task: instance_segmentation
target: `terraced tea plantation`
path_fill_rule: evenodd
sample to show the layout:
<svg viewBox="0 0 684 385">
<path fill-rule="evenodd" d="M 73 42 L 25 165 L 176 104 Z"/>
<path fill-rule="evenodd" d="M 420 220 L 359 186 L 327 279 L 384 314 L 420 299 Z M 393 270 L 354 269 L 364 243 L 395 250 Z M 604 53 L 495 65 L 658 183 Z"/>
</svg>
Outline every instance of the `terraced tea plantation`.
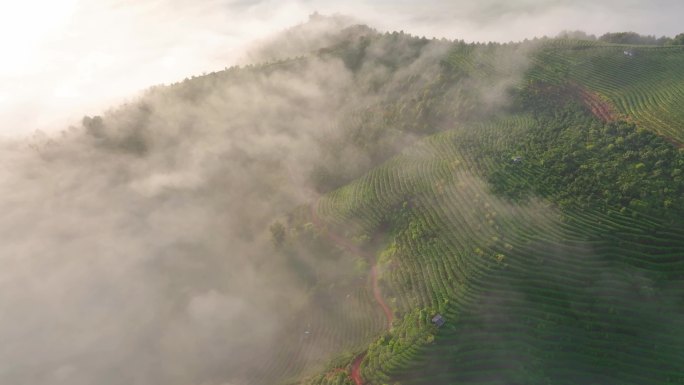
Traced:
<svg viewBox="0 0 684 385">
<path fill-rule="evenodd" d="M 381 32 L 342 16 L 328 17 L 313 13 L 309 21 L 251 47 L 244 58 L 255 62 L 148 89 L 136 99 L 60 132 L 0 140 L 6 165 L 4 171 L 0 290 L 0 385 L 453 385 L 684 385 L 684 33 L 673 39 L 619 33 L 591 41 L 543 38 L 514 43 L 475 43 L 412 36 L 403 32 Z M 603 41 L 638 41 L 662 46 L 608 44 Z M 55 120 L 30 116 L 25 125 Z M 238 6 L 254 17 L 263 8 Z M 20 100 L 21 112 L 33 105 Z"/>
<path fill-rule="evenodd" d="M 477 44 L 434 42 L 397 33 L 365 36 L 318 53 L 325 58 L 341 59 L 362 80 L 364 67 L 380 61 L 388 73 L 358 86 L 378 89 L 368 104 L 356 104 L 334 127 L 376 166 L 354 175 L 358 170 L 314 169 L 318 181 L 310 201 L 287 215 L 278 252 L 309 287 L 308 306 L 283 329 L 282 341 L 268 357 L 245 357 L 250 361 L 264 361 L 259 370 L 242 375 L 252 383 L 375 384 L 684 384 L 684 149 L 684 49 L 680 47 L 648 47 L 550 39 L 514 44 Z M 300 58 L 275 65 L 297 69 L 309 59 Z M 326 147 L 342 158 L 345 141 Z M 400 60 L 389 54 L 404 47 L 412 47 Z M 441 314 L 446 324 L 437 327 L 431 320 Z M 428 58 L 417 59 L 427 46 L 432 50 Z M 403 65 L 414 71 L 399 77 Z"/>
<path fill-rule="evenodd" d="M 680 146 L 684 143 L 684 74 L 682 68 L 682 57 L 684 57 L 684 46 L 660 47 L 613 45 L 591 42 L 555 41 L 546 45 L 533 57 L 534 63 L 533 69 L 529 74 L 529 78 L 558 83 L 574 82 L 596 93 L 612 105 L 622 118 L 634 121 L 640 126 L 670 138 Z"/>
<path fill-rule="evenodd" d="M 684 139 L 684 80 L 684 51 L 679 47 L 628 47 L 587 42 L 547 41 L 531 53 L 532 63 L 517 84 L 521 109 L 531 113 L 514 115 L 483 123 L 471 121 L 416 143 L 395 158 L 348 185 L 330 193 L 317 202 L 316 211 L 329 228 L 373 253 L 381 275 L 381 290 L 396 318 L 391 328 L 365 350 L 360 370 L 364 383 L 439 384 L 573 384 L 582 383 L 627 384 L 684 383 L 684 213 L 683 152 L 678 148 Z M 496 58 L 525 50 L 523 46 L 474 47 L 461 45 L 450 52 L 448 62 L 451 79 L 499 79 L 514 75 L 515 65 L 496 65 Z M 352 383 L 349 361 L 335 372 L 310 378 L 312 384 Z M 447 320 L 441 328 L 429 321 L 438 313 Z"/>
<path fill-rule="evenodd" d="M 678 383 L 684 380 L 684 315 L 682 309 L 684 294 L 684 230 L 681 219 L 665 222 L 628 210 L 554 204 L 553 194 L 514 202 L 503 194 L 494 194 L 485 180 L 499 169 L 519 168 L 509 173 L 510 185 L 536 180 L 537 161 L 523 153 L 521 161 L 512 161 L 516 141 L 530 133 L 539 122 L 522 117 L 483 125 L 462 127 L 428 138 L 357 181 L 331 193 L 318 202 L 317 211 L 328 224 L 351 239 L 370 239 L 378 232 L 384 233 L 386 246 L 377 256 L 382 276 L 382 290 L 397 317 L 392 329 L 370 346 L 361 368 L 366 383 L 438 384 L 581 383 L 623 384 Z M 312 383 L 351 383 L 342 373 L 335 377 L 317 377 Z M 441 328 L 431 325 L 430 319 L 439 312 L 448 322 Z"/>
</svg>

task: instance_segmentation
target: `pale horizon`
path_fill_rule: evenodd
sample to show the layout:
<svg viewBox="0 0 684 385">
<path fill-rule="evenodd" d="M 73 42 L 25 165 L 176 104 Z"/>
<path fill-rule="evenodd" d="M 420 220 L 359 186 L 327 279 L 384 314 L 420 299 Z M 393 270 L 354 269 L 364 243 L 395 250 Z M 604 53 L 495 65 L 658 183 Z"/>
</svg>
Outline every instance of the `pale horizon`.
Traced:
<svg viewBox="0 0 684 385">
<path fill-rule="evenodd" d="M 6 51 L 0 64 L 0 122 L 0 137 L 28 136 L 37 130 L 54 133 L 78 123 L 83 116 L 97 114 L 134 98 L 142 91 L 154 85 L 171 83 L 236 64 L 250 44 L 307 20 L 308 15 L 314 12 L 349 15 L 382 31 L 402 30 L 413 35 L 473 41 L 516 41 L 545 35 L 552 36 L 563 30 L 581 30 L 598 35 L 608 32 L 629 31 L 658 36 L 673 36 L 681 32 L 679 16 L 684 12 L 684 4 L 666 0 L 645 2 L 640 0 L 592 2 L 549 1 L 529 0 L 510 2 L 492 0 L 476 3 L 434 1 L 370 1 L 356 0 L 340 5 L 327 0 L 311 1 L 243 1 L 221 0 L 202 2 L 163 0 L 124 1 L 106 0 L 88 2 L 77 0 L 31 0 L 0 5 L 0 39 Z"/>
</svg>

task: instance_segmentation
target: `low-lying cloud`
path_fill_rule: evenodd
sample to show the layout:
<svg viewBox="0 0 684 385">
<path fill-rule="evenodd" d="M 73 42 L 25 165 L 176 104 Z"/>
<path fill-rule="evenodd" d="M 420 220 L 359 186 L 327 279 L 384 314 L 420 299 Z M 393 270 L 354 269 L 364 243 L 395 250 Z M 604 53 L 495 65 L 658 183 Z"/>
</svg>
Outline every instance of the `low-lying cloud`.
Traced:
<svg viewBox="0 0 684 385">
<path fill-rule="evenodd" d="M 0 136 L 26 135 L 37 129 L 54 132 L 78 121 L 83 114 L 96 114 L 113 104 L 120 103 L 145 88 L 160 83 L 170 83 L 189 76 L 217 70 L 244 61 L 250 43 L 267 37 L 297 23 L 303 22 L 314 11 L 330 14 L 342 13 L 382 30 L 403 30 L 412 34 L 470 41 L 515 41 L 542 35 L 552 36 L 563 30 L 582 29 L 597 35 L 610 31 L 633 30 L 643 34 L 672 35 L 682 32 L 678 15 L 684 13 L 684 4 L 672 0 L 644 1 L 640 0 L 603 2 L 526 0 L 513 2 L 490 0 L 477 2 L 409 1 L 373 2 L 354 0 L 343 4 L 326 0 L 263 0 L 194 2 L 185 0 L 104 0 L 96 2 L 73 0 L 50 1 L 33 0 L 0 5 L 0 42 L 4 48 L 0 72 Z"/>
<path fill-rule="evenodd" d="M 96 6 L 73 2 L 68 26 L 53 24 L 49 31 L 62 31 L 52 40 L 32 39 L 40 50 L 55 44 L 58 49 L 24 57 L 20 76 L 0 74 L 8 90 L 21 90 L 3 98 L 3 133 L 26 132 L 36 127 L 50 127 L 51 134 L 5 140 L 0 145 L 0 262 L 0 383 L 23 384 L 115 385 L 126 384 L 208 385 L 243 384 L 248 373 L 259 371 L 291 316 L 310 304 L 308 287 L 274 253 L 267 227 L 273 220 L 309 201 L 318 171 L 351 179 L 384 158 L 347 139 L 350 131 L 363 135 L 385 123 L 373 109 L 398 99 L 413 104 L 440 74 L 439 60 L 450 48 L 446 43 L 425 41 L 411 48 L 400 37 L 368 46 L 360 63 L 347 62 L 334 55 L 259 68 L 235 69 L 149 91 L 139 99 L 63 132 L 62 119 L 75 119 L 143 86 L 176 80 L 202 70 L 220 69 L 251 51 L 243 43 L 291 23 L 315 8 L 325 11 L 331 4 L 303 2 L 215 2 L 201 6 L 189 1 L 163 2 L 109 2 Z M 510 57 L 511 72 L 487 85 L 494 93 L 479 96 L 496 106 L 505 105 L 505 88 L 517 79 L 525 64 L 525 54 Z M 264 61 L 302 54 L 319 47 L 304 44 L 279 52 L 260 52 Z M 389 153 L 414 139 L 405 131 L 398 130 L 379 146 Z M 481 84 L 461 84 L 444 95 L 479 92 Z M 453 120 L 435 115 L 430 129 L 448 128 Z M 390 13 L 384 26 L 408 30 L 421 22 L 401 28 L 392 25 L 406 20 Z M 404 53 L 398 70 L 385 62 L 392 52 Z M 355 13 L 373 21 L 370 5 L 360 5 Z M 324 359 L 329 351 L 320 346 L 315 360 Z M 390 9 L 382 2 L 371 9 Z M 44 96 L 62 94 L 60 101 Z"/>
<path fill-rule="evenodd" d="M 439 70 L 439 57 L 447 51 L 426 41 L 410 49 L 405 36 L 388 45 L 381 41 L 371 45 L 354 73 L 346 62 L 333 54 L 256 68 L 234 69 L 150 90 L 138 100 L 99 116 L 84 118 L 82 124 L 58 134 L 2 141 L 0 155 L 0 211 L 0 260 L 3 266 L 0 276 L 0 383 L 29 384 L 109 385 L 128 384 L 213 385 L 254 383 L 246 379 L 269 368 L 274 356 L 297 346 L 283 346 L 283 336 L 300 341 L 307 326 L 294 324 L 296 331 L 287 334 L 293 319 L 324 304 L 311 297 L 310 283 L 302 279 L 285 258 L 277 256 L 270 238 L 269 225 L 298 206 L 311 203 L 311 191 L 321 186 L 313 179 L 319 169 L 350 179 L 382 160 L 362 148 L 366 144 L 347 140 L 350 132 L 362 132 L 367 127 L 379 127 L 381 117 L 369 113 L 367 122 L 352 119 L 367 107 L 380 105 L 402 85 L 404 98 L 413 99 Z M 290 359 L 289 368 L 262 375 L 263 383 L 306 369 L 309 361 L 318 366 L 340 346 L 329 342 L 318 347 L 312 338 L 306 354 Z M 353 265 L 353 260 L 320 262 L 310 274 L 334 281 L 337 274 Z M 395 52 L 411 52 L 402 71 L 380 64 Z M 411 135 L 397 131 L 393 140 L 377 145 L 391 153 L 393 148 L 411 140 Z"/>
</svg>

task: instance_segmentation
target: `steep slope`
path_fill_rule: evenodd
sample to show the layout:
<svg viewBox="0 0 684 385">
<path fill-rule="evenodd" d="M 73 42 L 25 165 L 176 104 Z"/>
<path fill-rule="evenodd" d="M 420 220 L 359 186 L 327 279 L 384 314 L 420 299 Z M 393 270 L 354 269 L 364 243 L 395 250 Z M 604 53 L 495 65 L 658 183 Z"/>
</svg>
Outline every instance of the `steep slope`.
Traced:
<svg viewBox="0 0 684 385">
<path fill-rule="evenodd" d="M 678 130 L 663 131 L 643 119 L 646 110 L 636 106 L 628 115 L 591 88 L 598 85 L 576 74 L 575 64 L 544 60 L 546 54 L 563 55 L 566 45 L 581 52 L 572 59 L 599 60 L 620 47 L 602 47 L 600 53 L 585 53 L 585 43 L 551 42 L 529 50 L 532 63 L 502 66 L 496 60 L 526 48 L 511 46 L 455 46 L 446 58 L 448 75 L 484 85 L 491 76 L 512 80 L 504 85 L 518 87 L 514 93 L 497 92 L 511 97 L 511 107 L 528 113 L 487 123 L 459 125 L 405 150 L 402 155 L 319 201 L 318 213 L 348 233 L 350 239 L 366 240 L 384 237 L 388 246 L 377 253 L 381 265 L 383 289 L 398 318 L 392 329 L 370 346 L 361 363 L 363 380 L 368 383 L 394 382 L 422 384 L 481 383 L 572 383 L 585 382 L 650 384 L 682 381 L 683 314 L 678 304 L 684 294 L 684 242 L 684 186 L 681 173 L 684 157 L 675 140 Z M 632 73 L 624 80 L 634 89 L 653 80 L 644 74 Z M 429 323 L 433 314 L 444 314 L 448 325 L 439 329 Z M 339 375 L 333 379 L 317 377 L 311 383 L 339 383 L 350 380 Z M 679 48 L 656 48 L 653 56 L 669 55 Z M 683 56 L 677 53 L 668 66 L 681 69 Z M 662 118 L 678 120 L 677 111 Z M 510 68 L 527 68 L 523 76 Z M 556 64 L 557 74 L 547 72 Z M 615 95 L 628 95 L 622 88 Z"/>
<path fill-rule="evenodd" d="M 329 358 L 342 351 L 311 383 L 382 383 L 391 379 L 409 383 L 555 383 L 599 380 L 608 383 L 648 383 L 678 379 L 682 315 L 674 305 L 681 294 L 682 206 L 681 153 L 671 144 L 647 132 L 651 130 L 676 143 L 678 114 L 667 111 L 668 130 L 648 123 L 649 107 L 632 100 L 630 94 L 663 74 L 648 74 L 642 62 L 629 62 L 622 78 L 611 72 L 617 61 L 640 58 L 623 54 L 622 47 L 553 40 L 506 45 L 431 42 L 396 33 L 381 35 L 374 33 L 338 43 L 317 53 L 324 60 L 341 60 L 360 91 L 343 107 L 346 115 L 331 119 L 340 138 L 330 144 L 328 136 L 319 142 L 332 155 L 313 171 L 314 188 L 321 193 L 344 183 L 401 149 L 409 138 L 447 131 L 405 150 L 404 154 L 344 187 L 324 196 L 316 205 L 317 220 L 304 210 L 288 220 L 288 253 L 326 254 L 325 239 L 345 259 L 355 262 L 358 274 L 380 274 L 384 300 L 391 305 L 395 323 L 384 333 L 377 320 L 383 309 L 372 300 L 357 308 L 340 308 L 351 289 L 313 273 L 314 293 L 324 292 L 324 281 L 335 289 L 294 325 L 319 325 L 308 339 L 327 342 Z M 283 336 L 276 356 L 248 377 L 251 383 L 271 383 L 274 379 L 307 377 L 322 361 L 313 359 L 304 344 Z M 306 70 L 311 59 L 301 58 L 247 70 L 256 74 Z M 675 48 L 648 48 L 654 52 L 650 58 L 675 72 L 684 58 Z M 372 159 L 345 172 L 350 156 L 338 151 L 337 145 L 351 146 Z M 448 325 L 437 331 L 429 321 L 436 312 L 446 315 Z M 365 278 L 355 283 L 368 301 L 374 286 Z M 335 319 L 319 315 L 319 306 L 344 309 Z M 220 73 L 189 83 L 193 88 L 205 82 L 226 76 Z M 375 321 L 348 325 L 342 314 L 361 320 L 370 317 Z M 304 263 L 314 272 L 321 261 L 315 258 Z M 315 365 L 296 368 L 295 357 Z M 615 357 L 612 348 L 625 353 Z"/>
<path fill-rule="evenodd" d="M 3 358 L 16 364 L 0 375 L 0 382 L 16 384 L 53 383 L 54 376 L 66 373 L 73 384 L 165 383 L 169 385 L 314 383 L 318 384 L 589 383 L 651 384 L 683 381 L 684 204 L 681 93 L 684 53 L 676 47 L 634 47 L 549 39 L 513 44 L 473 44 L 418 38 L 399 32 L 383 33 L 342 20 L 314 20 L 285 37 L 253 53 L 265 63 L 232 68 L 151 90 L 138 101 L 90 118 L 59 137 L 32 141 L 27 152 L 7 147 L 10 177 L 4 188 L 1 255 L 16 255 L 0 283 L 10 332 Z M 447 323 L 440 329 L 429 322 L 439 312 Z M 77 368 L 70 366 L 74 357 L 89 357 Z M 30 285 L 11 302 L 13 289 Z M 48 328 L 41 319 L 61 321 Z M 124 366 L 127 375 L 110 376 Z"/>
<path fill-rule="evenodd" d="M 526 118 L 472 127 L 465 127 L 431 137 L 350 185 L 331 193 L 318 203 L 320 215 L 359 238 L 369 238 L 379 229 L 390 227 L 388 246 L 380 253 L 383 290 L 398 318 L 391 331 L 372 344 L 361 366 L 366 383 L 384 383 L 391 379 L 410 384 L 487 383 L 661 383 L 681 380 L 684 314 L 678 304 L 684 294 L 684 241 L 681 200 L 675 208 L 679 214 L 674 220 L 649 219 L 636 213 L 600 204 L 580 207 L 573 203 L 554 205 L 555 193 L 548 192 L 547 197 L 515 201 L 494 193 L 485 181 L 499 170 L 507 169 L 508 186 L 515 187 L 518 179 L 527 180 L 531 190 L 543 191 L 548 187 L 536 185 L 542 164 L 531 155 L 523 160 L 531 166 L 513 163 L 508 155 L 518 140 L 533 134 L 536 121 Z M 436 313 L 444 314 L 448 324 L 438 329 L 429 323 Z M 677 150 L 664 160 L 680 165 L 684 160 Z M 649 181 L 638 187 L 647 191 Z"/>
<path fill-rule="evenodd" d="M 125 264 L 125 277 L 136 277 L 138 294 L 125 303 L 126 323 L 110 313 L 127 290 L 124 279 L 109 278 L 110 270 L 92 271 L 86 266 L 74 278 L 68 269 L 49 274 L 51 283 L 78 288 L 77 293 L 106 292 L 99 301 L 106 310 L 111 334 L 68 345 L 59 345 L 65 327 L 44 328 L 39 340 L 10 345 L 26 354 L 12 358 L 19 363 L 31 361 L 31 353 L 46 340 L 56 346 L 36 368 L 18 364 L 1 381 L 18 384 L 50 382 L 50 377 L 68 357 L 89 356 L 102 345 L 113 347 L 97 358 L 102 364 L 87 364 L 72 378 L 74 383 L 93 383 L 106 376 L 109 385 L 132 381 L 103 375 L 113 365 L 130 367 L 130 377 L 145 371 L 145 381 L 172 384 L 202 383 L 265 384 L 286 382 L 345 366 L 387 328 L 387 316 L 376 305 L 377 293 L 369 284 L 370 264 L 359 256 L 327 245 L 311 225 L 298 228 L 298 241 L 271 242 L 269 229 L 278 235 L 279 223 L 297 222 L 295 209 L 315 194 L 342 186 L 397 153 L 407 144 L 438 129 L 430 123 L 474 115 L 478 103 L 435 108 L 430 100 L 471 89 L 468 83 L 444 82 L 439 60 L 451 45 L 397 33 L 381 35 L 363 27 L 343 30 L 334 46 L 312 55 L 222 71 L 151 89 L 139 100 L 83 121 L 82 127 L 73 127 L 60 137 L 36 142 L 14 163 L 19 171 L 9 185 L 18 190 L 17 204 L 4 207 L 13 214 L 1 225 L 10 230 L 10 218 L 28 218 L 47 223 L 31 230 L 36 239 L 48 239 L 36 247 L 28 236 L 3 239 L 7 256 L 18 250 L 31 251 L 26 263 L 47 266 L 43 260 L 52 255 L 82 261 L 87 257 L 68 249 L 72 244 L 49 232 L 56 228 L 74 239 L 91 239 L 93 259 L 103 264 Z M 49 306 L 11 307 L 15 325 L 23 318 L 48 319 L 63 317 L 70 330 L 96 330 L 94 318 L 70 319 Z M 49 296 L 30 295 L 27 301 L 63 303 L 62 292 Z M 82 302 L 71 301 L 60 312 L 77 314 Z M 145 360 L 153 356 L 165 365 L 150 367 Z M 107 245 L 134 245 L 125 253 Z M 46 206 L 28 205 L 21 193 Z M 27 335 L 36 335 L 35 325 L 27 324 Z M 111 213 L 112 221 L 101 220 L 102 212 Z M 19 287 L 16 281 L 6 281 L 6 288 Z M 72 210 L 87 202 L 88 210 Z M 82 221 L 100 225 L 80 227 Z M 307 209 L 304 221 L 312 221 Z"/>
<path fill-rule="evenodd" d="M 545 45 L 534 57 L 535 67 L 528 76 L 532 79 L 563 83 L 572 82 L 593 93 L 608 103 L 623 117 L 632 120 L 641 127 L 651 130 L 671 139 L 679 146 L 684 145 L 684 111 L 681 107 L 684 103 L 684 73 L 683 69 L 684 46 L 659 47 L 645 46 L 611 45 L 590 42 L 556 41 Z"/>
</svg>

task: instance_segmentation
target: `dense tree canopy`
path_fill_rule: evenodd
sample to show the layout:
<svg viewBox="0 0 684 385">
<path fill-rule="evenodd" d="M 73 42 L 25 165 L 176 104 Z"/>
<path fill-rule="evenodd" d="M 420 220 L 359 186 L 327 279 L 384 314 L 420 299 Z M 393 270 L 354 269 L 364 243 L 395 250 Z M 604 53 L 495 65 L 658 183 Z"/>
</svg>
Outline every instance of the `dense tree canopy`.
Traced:
<svg viewBox="0 0 684 385">
<path fill-rule="evenodd" d="M 610 43 L 621 44 L 655 45 L 661 45 L 666 44 L 672 39 L 664 36 L 657 38 L 653 35 L 641 35 L 635 32 L 623 32 L 607 33 L 599 37 L 599 40 Z"/>
<path fill-rule="evenodd" d="M 684 45 L 684 33 L 679 33 L 681 34 L 676 35 L 672 41 L 672 44 L 675 45 Z"/>
</svg>

